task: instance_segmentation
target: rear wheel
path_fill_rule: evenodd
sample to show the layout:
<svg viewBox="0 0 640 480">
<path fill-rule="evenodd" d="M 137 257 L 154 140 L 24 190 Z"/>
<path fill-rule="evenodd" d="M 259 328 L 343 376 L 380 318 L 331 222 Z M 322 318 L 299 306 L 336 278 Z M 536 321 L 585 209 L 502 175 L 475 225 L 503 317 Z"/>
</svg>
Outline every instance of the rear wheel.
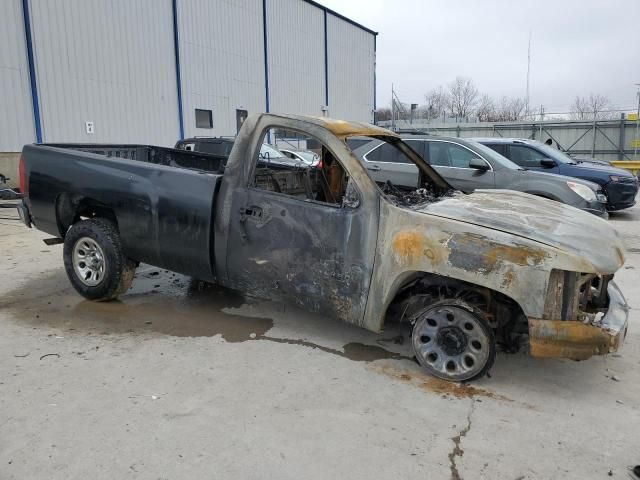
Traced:
<svg viewBox="0 0 640 480">
<path fill-rule="evenodd" d="M 451 381 L 467 381 L 479 378 L 486 374 L 494 363 L 496 352 L 496 344 L 493 332 L 483 315 L 468 304 L 459 300 L 443 300 L 422 309 L 415 314 L 412 335 L 412 344 L 415 356 L 422 367 L 434 376 Z"/>
<path fill-rule="evenodd" d="M 124 256 L 117 227 L 111 221 L 101 218 L 94 218 L 78 222 L 71 227 L 65 236 L 63 256 L 65 268 L 70 281 L 74 288 L 84 297 L 92 300 L 105 301 L 113 299 L 128 290 L 133 280 L 136 264 Z"/>
</svg>

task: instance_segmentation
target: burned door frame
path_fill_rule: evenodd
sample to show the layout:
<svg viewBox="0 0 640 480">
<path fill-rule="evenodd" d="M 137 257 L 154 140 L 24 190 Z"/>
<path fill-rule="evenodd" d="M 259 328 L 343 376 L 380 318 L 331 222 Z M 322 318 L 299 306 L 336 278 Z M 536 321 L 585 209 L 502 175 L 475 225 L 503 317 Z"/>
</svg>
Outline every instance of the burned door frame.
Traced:
<svg viewBox="0 0 640 480">
<path fill-rule="evenodd" d="M 341 319 L 350 323 L 363 324 L 375 256 L 379 216 L 379 197 L 359 184 L 352 174 L 353 163 L 359 164 L 342 141 L 328 131 L 311 123 L 271 116 L 261 116 L 255 127 L 242 132 L 252 131 L 244 143 L 252 146 L 237 155 L 245 158 L 230 159 L 229 170 L 243 169 L 241 176 L 227 170 L 220 193 L 225 200 L 224 212 L 227 216 L 225 282 L 228 286 L 246 291 L 260 297 L 292 303 L 309 310 Z M 273 128 L 299 131 L 316 139 L 326 147 L 340 163 L 358 192 L 358 205 L 347 206 L 307 200 L 281 193 L 260 189 L 252 186 L 259 151 L 265 134 Z"/>
</svg>

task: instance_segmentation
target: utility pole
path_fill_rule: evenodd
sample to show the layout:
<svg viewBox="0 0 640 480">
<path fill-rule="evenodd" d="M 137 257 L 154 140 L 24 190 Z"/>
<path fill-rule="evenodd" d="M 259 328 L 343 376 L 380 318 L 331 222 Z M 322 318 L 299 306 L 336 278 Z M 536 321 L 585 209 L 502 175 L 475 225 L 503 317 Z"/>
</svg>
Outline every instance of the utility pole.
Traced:
<svg viewBox="0 0 640 480">
<path fill-rule="evenodd" d="M 418 104 L 414 103 L 412 103 L 410 109 L 410 124 L 413 124 L 414 114 L 418 106 Z"/>
<path fill-rule="evenodd" d="M 594 105 L 593 118 L 592 137 L 592 141 L 591 158 L 595 157 L 596 138 L 597 130 L 597 110 Z"/>
<path fill-rule="evenodd" d="M 540 142 L 542 139 L 542 134 L 544 117 L 545 113 L 544 106 L 542 105 L 540 105 L 540 121 L 539 128 Z"/>
<path fill-rule="evenodd" d="M 395 105 L 394 88 L 392 83 L 391 90 L 391 130 L 395 132 Z"/>
<path fill-rule="evenodd" d="M 530 90 L 530 71 L 531 49 L 531 29 L 529 32 L 528 50 L 527 61 L 527 67 L 526 88 L 525 111 L 525 115 L 529 116 L 530 110 L 529 112 Z"/>
</svg>

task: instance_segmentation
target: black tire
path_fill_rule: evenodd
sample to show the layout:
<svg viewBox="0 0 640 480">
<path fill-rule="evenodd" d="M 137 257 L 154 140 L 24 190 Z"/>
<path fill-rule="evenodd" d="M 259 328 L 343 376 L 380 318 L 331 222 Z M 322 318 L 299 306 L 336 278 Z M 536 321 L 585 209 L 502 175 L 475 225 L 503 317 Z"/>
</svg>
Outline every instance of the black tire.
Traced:
<svg viewBox="0 0 640 480">
<path fill-rule="evenodd" d="M 417 361 L 428 373 L 439 378 L 450 381 L 471 381 L 485 376 L 494 364 L 496 353 L 495 335 L 482 312 L 465 302 L 457 299 L 439 301 L 420 309 L 413 317 L 412 346 Z"/>
<path fill-rule="evenodd" d="M 88 299 L 98 301 L 106 301 L 114 299 L 128 290 L 132 283 L 136 267 L 136 263 L 124 256 L 118 231 L 113 222 L 103 218 L 93 218 L 78 222 L 71 226 L 65 237 L 63 255 L 66 272 L 71 283 L 78 293 Z M 88 242 L 93 246 L 97 245 L 102 269 L 95 279 L 83 279 L 79 273 L 83 262 L 74 264 L 74 249 L 83 252 L 79 241 Z"/>
</svg>

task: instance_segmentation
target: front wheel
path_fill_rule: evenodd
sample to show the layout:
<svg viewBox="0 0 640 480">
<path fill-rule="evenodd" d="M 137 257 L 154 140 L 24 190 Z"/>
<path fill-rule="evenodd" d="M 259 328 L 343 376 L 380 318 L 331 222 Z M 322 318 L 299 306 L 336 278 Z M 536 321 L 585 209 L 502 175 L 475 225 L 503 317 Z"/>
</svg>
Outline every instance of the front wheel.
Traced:
<svg viewBox="0 0 640 480">
<path fill-rule="evenodd" d="M 136 265 L 133 261 L 124 256 L 117 227 L 111 221 L 101 218 L 94 218 L 78 222 L 71 227 L 65 237 L 63 255 L 66 272 L 71 283 L 78 293 L 90 300 L 105 301 L 116 298 L 130 287 L 134 276 Z"/>
<path fill-rule="evenodd" d="M 415 356 L 422 367 L 434 376 L 451 381 L 470 381 L 481 377 L 487 373 L 494 363 L 496 352 L 496 344 L 493 331 L 480 312 L 464 302 L 458 300 L 452 301 L 444 300 L 424 308 L 415 315 L 412 336 L 412 344 Z"/>
</svg>

